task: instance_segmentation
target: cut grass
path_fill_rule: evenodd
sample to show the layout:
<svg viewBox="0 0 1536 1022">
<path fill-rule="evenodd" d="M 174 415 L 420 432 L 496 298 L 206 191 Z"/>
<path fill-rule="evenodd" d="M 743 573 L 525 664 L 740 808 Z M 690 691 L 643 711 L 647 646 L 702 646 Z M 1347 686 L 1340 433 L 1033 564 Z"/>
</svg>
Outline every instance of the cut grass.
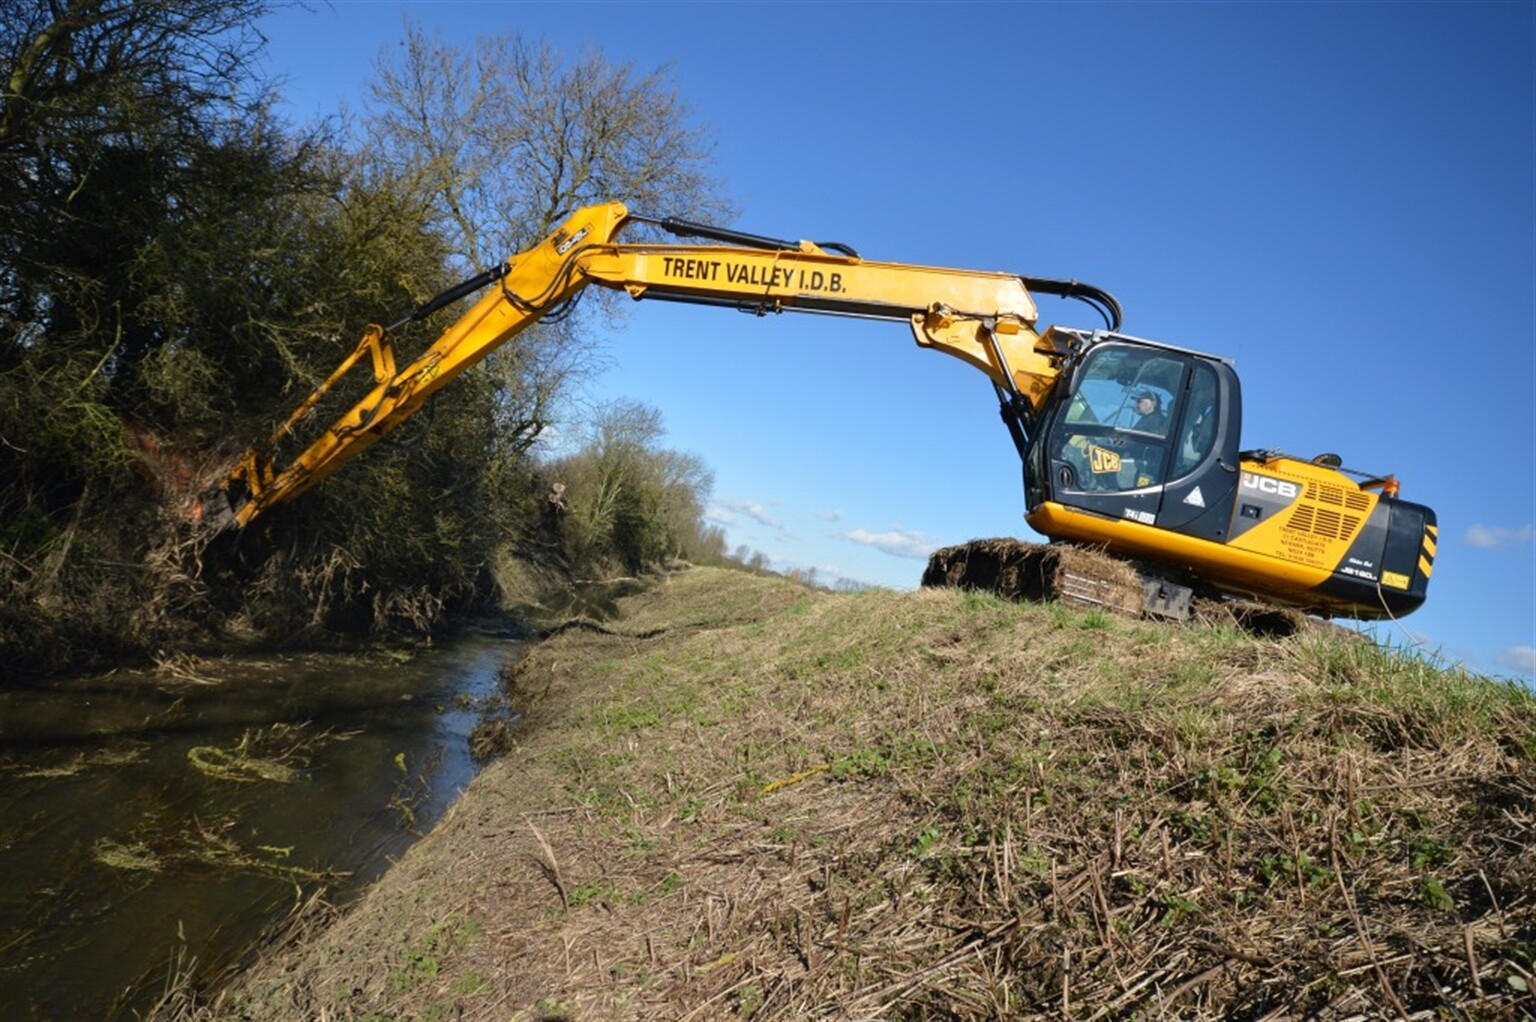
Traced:
<svg viewBox="0 0 1536 1022">
<path fill-rule="evenodd" d="M 1227 625 L 1154 625 L 1052 605 L 1021 605 L 954 591 L 815 593 L 779 579 L 697 568 L 621 602 L 622 614 L 599 627 L 566 628 L 531 652 L 510 681 L 525 717 L 514 752 L 489 766 L 437 830 L 329 930 L 275 958 L 205 1011 L 212 1017 L 412 1017 L 497 1004 L 499 1017 L 532 1018 L 556 1005 L 563 1017 L 1207 1018 L 1441 1013 L 1448 1017 L 1505 1017 L 1526 1009 L 1536 931 L 1536 710 L 1530 693 L 1324 631 L 1260 640 Z M 431 976 L 411 966 L 437 925 L 451 918 L 475 936 L 434 950 Z M 380 977 L 411 975 L 409 990 Z"/>
</svg>

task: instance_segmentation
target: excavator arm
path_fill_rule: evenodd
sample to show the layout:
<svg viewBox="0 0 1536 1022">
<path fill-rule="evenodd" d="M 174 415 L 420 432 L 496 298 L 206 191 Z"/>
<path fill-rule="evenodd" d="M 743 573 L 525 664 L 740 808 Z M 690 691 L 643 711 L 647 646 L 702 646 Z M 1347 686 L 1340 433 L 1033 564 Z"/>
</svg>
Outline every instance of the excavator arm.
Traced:
<svg viewBox="0 0 1536 1022">
<path fill-rule="evenodd" d="M 1077 335 L 1035 330 L 1038 312 L 1030 290 L 1095 302 L 1115 329 L 1120 311 L 1112 296 L 1086 285 L 1003 273 L 866 261 L 842 244 L 780 241 L 682 221 L 635 216 L 618 202 L 584 207 L 537 245 L 424 304 L 391 328 L 370 326 L 351 355 L 278 428 L 266 444 L 243 455 L 223 485 L 229 521 L 244 527 L 268 510 L 294 500 L 399 426 L 443 386 L 531 325 L 564 306 L 590 284 L 623 291 L 637 299 L 660 299 L 729 307 L 758 314 L 797 311 L 907 322 L 918 345 L 954 356 L 984 372 L 993 383 L 1020 447 L 1049 395 Z M 369 391 L 290 462 L 278 463 L 274 452 L 314 411 L 323 397 L 366 360 L 374 378 Z M 482 289 L 486 293 L 417 358 L 398 368 L 388 332 Z M 622 244 L 615 240 L 626 223 L 648 223 L 676 235 L 699 237 L 714 244 Z"/>
</svg>

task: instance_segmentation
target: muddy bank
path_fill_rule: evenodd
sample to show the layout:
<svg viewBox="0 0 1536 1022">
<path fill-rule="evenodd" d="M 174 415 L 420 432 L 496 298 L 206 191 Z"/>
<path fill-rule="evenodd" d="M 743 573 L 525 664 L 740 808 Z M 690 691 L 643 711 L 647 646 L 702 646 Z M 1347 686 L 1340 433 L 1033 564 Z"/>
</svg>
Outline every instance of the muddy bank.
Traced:
<svg viewBox="0 0 1536 1022">
<path fill-rule="evenodd" d="M 1529 693 L 1323 634 L 1264 641 L 1230 627 L 1152 624 L 1056 606 L 1022 606 L 957 592 L 827 594 L 740 573 L 695 568 L 621 603 L 618 618 L 564 628 L 534 650 L 509 681 L 530 716 L 507 755 L 485 769 L 441 823 L 352 908 L 266 958 L 199 1009 L 183 1002 L 179 1014 L 224 1019 L 995 1017 L 1246 1017 L 1451 1011 L 1498 1018 L 1530 1010 L 1536 940 L 1536 707 Z"/>
</svg>

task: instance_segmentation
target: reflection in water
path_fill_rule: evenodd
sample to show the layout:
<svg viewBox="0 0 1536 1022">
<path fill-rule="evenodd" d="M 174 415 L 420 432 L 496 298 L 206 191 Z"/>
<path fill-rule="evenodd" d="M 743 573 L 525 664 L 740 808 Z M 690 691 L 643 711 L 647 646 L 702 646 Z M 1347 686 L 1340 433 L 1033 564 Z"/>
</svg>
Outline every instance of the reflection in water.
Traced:
<svg viewBox="0 0 1536 1022">
<path fill-rule="evenodd" d="M 376 876 L 437 818 L 474 774 L 467 743 L 480 704 L 496 695 L 500 670 L 521 648 L 507 636 L 478 635 L 400 662 L 376 656 L 317 655 L 218 662 L 198 668 L 215 683 L 165 685 L 164 675 L 124 672 L 29 690 L 0 692 L 0 959 L 0 1019 L 125 1018 L 157 997 L 178 954 L 197 961 L 197 975 L 210 976 L 234 959 L 265 925 L 289 912 L 316 884 L 315 875 L 338 875 L 331 896 L 341 898 Z M 218 769 L 242 742 L 290 771 Z M 277 722 L 304 723 L 302 728 L 272 729 Z"/>
</svg>

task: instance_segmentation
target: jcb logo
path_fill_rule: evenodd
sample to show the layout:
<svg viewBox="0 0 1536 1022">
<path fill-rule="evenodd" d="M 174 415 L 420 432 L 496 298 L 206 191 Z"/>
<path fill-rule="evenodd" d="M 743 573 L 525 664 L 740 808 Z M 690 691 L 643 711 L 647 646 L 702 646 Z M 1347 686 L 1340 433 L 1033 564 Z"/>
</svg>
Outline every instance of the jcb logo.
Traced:
<svg viewBox="0 0 1536 1022">
<path fill-rule="evenodd" d="M 1093 473 L 1097 474 L 1114 473 L 1119 471 L 1121 466 L 1121 458 L 1118 453 L 1096 446 L 1089 447 L 1090 466 Z"/>
<path fill-rule="evenodd" d="M 1271 477 L 1244 472 L 1241 478 L 1241 483 L 1244 488 L 1278 496 L 1287 500 L 1296 498 L 1300 493 L 1300 488 L 1296 484 Z"/>
</svg>

